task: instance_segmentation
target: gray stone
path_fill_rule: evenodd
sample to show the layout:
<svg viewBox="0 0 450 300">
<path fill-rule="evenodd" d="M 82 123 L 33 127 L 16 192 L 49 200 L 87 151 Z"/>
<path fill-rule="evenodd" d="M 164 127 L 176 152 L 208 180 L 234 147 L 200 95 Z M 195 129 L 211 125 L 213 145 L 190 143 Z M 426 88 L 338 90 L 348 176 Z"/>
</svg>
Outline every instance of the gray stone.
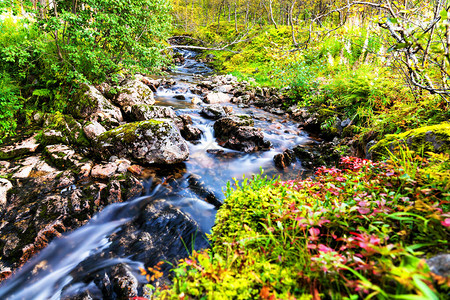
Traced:
<svg viewBox="0 0 450 300">
<path fill-rule="evenodd" d="M 10 159 L 18 157 L 26 154 L 33 153 L 34 153 L 39 146 L 40 145 L 37 141 L 36 139 L 36 135 L 33 135 L 33 136 L 27 139 L 16 144 L 0 148 L 0 159 Z"/>
<path fill-rule="evenodd" d="M 115 106 L 100 93 L 94 86 L 90 85 L 84 85 L 81 89 L 68 105 L 68 112 L 73 116 L 77 118 L 91 118 L 96 117 L 99 113 L 103 116 L 108 119 L 112 119 L 120 122 L 123 121 L 122 113 L 119 108 Z"/>
<path fill-rule="evenodd" d="M 176 114 L 174 110 L 173 109 L 169 107 L 159 106 L 154 106 L 143 104 L 136 104 L 138 105 L 133 105 L 131 109 L 131 113 L 135 119 L 135 120 L 139 121 L 143 121 L 160 118 L 169 118 L 173 119 L 176 118 Z"/>
<path fill-rule="evenodd" d="M 107 131 L 101 124 L 96 121 L 92 121 L 83 127 L 83 130 L 87 137 L 92 140 L 99 136 L 101 134 Z"/>
<path fill-rule="evenodd" d="M 211 92 L 207 94 L 204 101 L 209 104 L 227 103 L 231 101 L 231 97 L 228 95 L 222 92 Z"/>
<path fill-rule="evenodd" d="M 450 254 L 441 254 L 436 256 L 435 256 L 427 260 L 427 263 L 429 267 L 431 272 L 437 275 L 444 277 L 449 277 L 450 275 Z"/>
<path fill-rule="evenodd" d="M 113 100 L 113 102 L 123 108 L 128 106 L 132 106 L 136 104 L 144 104 L 151 105 L 155 103 L 154 95 L 152 91 L 149 87 L 139 80 L 133 80 L 129 79 L 124 81 L 120 86 L 116 87 L 117 93 Z"/>
<path fill-rule="evenodd" d="M 182 162 L 188 158 L 189 154 L 189 149 L 186 141 L 182 138 L 179 130 L 172 121 L 165 119 L 158 119 L 126 124 L 104 133 L 98 137 L 96 151 L 103 159 L 107 159 L 113 155 L 126 158 L 135 159 L 143 163 L 150 164 L 156 163 L 161 164 L 170 164 Z"/>
<path fill-rule="evenodd" d="M 217 104 L 213 104 L 213 105 L 204 106 L 200 113 L 207 118 L 214 119 L 216 120 L 227 116 L 227 114 L 221 105 Z"/>
</svg>

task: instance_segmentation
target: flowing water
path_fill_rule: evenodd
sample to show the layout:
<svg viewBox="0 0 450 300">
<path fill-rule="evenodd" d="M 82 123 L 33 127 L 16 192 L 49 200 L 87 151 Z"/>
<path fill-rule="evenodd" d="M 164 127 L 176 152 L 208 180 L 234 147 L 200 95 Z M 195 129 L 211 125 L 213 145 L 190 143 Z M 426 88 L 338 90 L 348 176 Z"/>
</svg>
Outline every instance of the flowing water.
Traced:
<svg viewBox="0 0 450 300">
<path fill-rule="evenodd" d="M 142 287 L 146 282 L 145 277 L 140 275 L 139 268 L 151 266 L 162 260 L 174 261 L 186 256 L 188 249 L 198 249 L 209 246 L 204 233 L 209 233 L 213 225 L 218 203 L 224 199 L 223 189 L 227 182 L 235 178 L 240 179 L 244 174 L 248 177 L 263 170 L 269 176 L 280 176 L 286 178 L 294 178 L 300 175 L 303 169 L 300 162 L 296 162 L 289 168 L 281 171 L 274 167 L 273 156 L 288 148 L 308 142 L 308 136 L 297 128 L 297 124 L 255 108 L 240 108 L 230 103 L 234 113 L 251 115 L 255 122 L 255 127 L 261 128 L 265 137 L 274 145 L 270 150 L 249 154 L 224 148 L 219 145 L 214 138 L 213 121 L 203 118 L 199 113 L 200 107 L 191 103 L 191 99 L 196 96 L 189 90 L 198 82 L 198 78 L 192 74 L 207 74 L 213 72 L 208 66 L 195 60 L 195 53 L 190 51 L 181 51 L 186 59 L 182 65 L 173 70 L 171 76 L 177 83 L 169 88 L 160 88 L 156 94 L 157 105 L 174 107 L 177 114 L 190 114 L 195 126 L 202 130 L 203 134 L 200 142 L 190 143 L 190 159 L 183 164 L 160 171 L 168 180 L 168 185 L 155 187 L 151 182 L 147 182 L 147 195 L 127 202 L 112 204 L 99 213 L 84 226 L 54 241 L 14 275 L 0 286 L 0 299 L 73 299 L 87 294 L 94 299 L 112 299 L 121 298 L 114 286 L 122 284 L 115 281 L 118 274 L 127 274 L 137 280 L 133 283 L 141 293 Z M 205 202 L 205 198 L 210 199 L 212 204 Z"/>
</svg>

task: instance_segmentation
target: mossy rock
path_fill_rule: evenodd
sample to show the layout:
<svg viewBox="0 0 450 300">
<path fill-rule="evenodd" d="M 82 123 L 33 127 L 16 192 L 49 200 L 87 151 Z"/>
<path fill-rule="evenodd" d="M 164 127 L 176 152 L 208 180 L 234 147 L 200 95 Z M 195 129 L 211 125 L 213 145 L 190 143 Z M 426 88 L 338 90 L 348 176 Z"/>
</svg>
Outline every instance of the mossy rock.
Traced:
<svg viewBox="0 0 450 300">
<path fill-rule="evenodd" d="M 54 114 L 50 114 L 46 115 L 46 119 L 44 123 L 44 129 L 38 136 L 38 140 L 44 145 L 48 145 L 62 143 L 68 145 L 73 145 L 85 147 L 89 147 L 90 143 L 83 130 L 81 124 L 74 119 L 71 115 L 65 115 L 58 112 Z"/>
<path fill-rule="evenodd" d="M 180 132 L 173 122 L 167 119 L 157 119 L 125 124 L 102 134 L 97 138 L 95 150 L 98 155 L 103 159 L 107 159 L 114 155 L 133 159 L 146 164 L 170 164 L 179 163 L 187 159 L 189 155 L 189 151 L 187 143 L 181 136 Z"/>
<path fill-rule="evenodd" d="M 373 153 L 375 159 L 384 156 L 388 156 L 389 152 L 396 154 L 400 146 L 407 146 L 409 150 L 411 150 L 419 154 L 427 152 L 442 153 L 450 153 L 450 123 L 446 122 L 431 126 L 427 126 L 404 132 L 405 133 L 387 135 L 387 136 L 368 150 Z"/>
<path fill-rule="evenodd" d="M 94 86 L 88 85 L 83 85 L 80 89 L 75 95 L 69 102 L 66 109 L 67 113 L 68 113 L 76 118 L 89 118 L 92 114 L 100 112 L 110 118 L 114 119 L 118 121 L 122 121 L 123 117 L 121 112 L 119 108 L 115 106 L 100 93 Z"/>
</svg>

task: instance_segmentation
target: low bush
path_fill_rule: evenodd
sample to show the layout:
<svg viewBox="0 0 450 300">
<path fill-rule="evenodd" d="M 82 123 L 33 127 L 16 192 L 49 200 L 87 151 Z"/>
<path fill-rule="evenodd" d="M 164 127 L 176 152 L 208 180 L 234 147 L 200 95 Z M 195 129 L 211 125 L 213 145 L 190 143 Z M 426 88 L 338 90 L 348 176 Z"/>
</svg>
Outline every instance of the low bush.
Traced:
<svg viewBox="0 0 450 300">
<path fill-rule="evenodd" d="M 438 181 L 428 175 L 436 165 L 450 163 L 450 157 L 446 154 L 426 158 L 406 156 L 386 162 L 375 163 L 371 161 L 348 157 L 342 157 L 341 168 L 319 168 L 314 178 L 297 181 L 281 181 L 257 176 L 251 180 L 236 181 L 234 188 L 228 187 L 225 205 L 219 210 L 211 238 L 213 248 L 192 255 L 174 268 L 173 286 L 168 290 L 158 290 L 155 296 L 164 299 L 311 299 L 321 297 L 336 299 L 378 298 L 383 299 L 444 299 L 449 291 L 449 279 L 430 272 L 425 259 L 449 250 L 450 216 L 449 169 L 442 170 Z"/>
</svg>

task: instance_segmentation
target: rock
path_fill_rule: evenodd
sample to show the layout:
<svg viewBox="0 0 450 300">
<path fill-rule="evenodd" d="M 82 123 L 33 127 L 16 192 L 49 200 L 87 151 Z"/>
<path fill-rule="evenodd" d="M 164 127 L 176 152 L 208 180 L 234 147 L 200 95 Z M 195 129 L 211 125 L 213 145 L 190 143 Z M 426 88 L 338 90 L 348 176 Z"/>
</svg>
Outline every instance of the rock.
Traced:
<svg viewBox="0 0 450 300">
<path fill-rule="evenodd" d="M 7 192 L 13 187 L 11 183 L 11 182 L 6 179 L 2 178 L 0 178 L 0 209 L 6 205 L 7 201 Z"/>
<path fill-rule="evenodd" d="M 291 165 L 293 161 L 295 158 L 295 154 L 293 150 L 288 149 L 284 151 L 283 152 L 283 153 L 275 155 L 273 159 L 276 167 L 283 169 Z"/>
<path fill-rule="evenodd" d="M 236 116 L 226 117 L 220 119 L 214 123 L 214 128 L 216 137 L 228 137 L 235 131 L 237 127 L 244 126 L 252 126 L 254 125 L 254 121 L 248 116 L 244 115 L 240 116 Z"/>
<path fill-rule="evenodd" d="M 138 280 L 134 276 L 130 270 L 129 267 L 124 264 L 120 264 L 113 267 L 112 270 L 112 278 L 113 288 L 119 299 L 129 299 L 133 297 L 138 297 Z"/>
<path fill-rule="evenodd" d="M 87 123 L 83 128 L 83 130 L 87 137 L 92 140 L 99 136 L 101 134 L 105 132 L 106 132 L 106 130 L 101 124 L 96 121 L 94 121 Z"/>
<path fill-rule="evenodd" d="M 372 147 L 376 145 L 378 141 L 372 140 L 366 144 L 364 151 L 365 149 L 365 158 L 368 159 L 373 159 L 373 154 Z"/>
<path fill-rule="evenodd" d="M 33 135 L 33 136 L 27 139 L 16 144 L 0 148 L 0 159 L 10 159 L 18 157 L 26 154 L 33 153 L 37 150 L 40 145 L 37 141 L 36 139 L 36 135 Z"/>
<path fill-rule="evenodd" d="M 191 99 L 191 103 L 195 105 L 202 103 L 202 100 L 198 97 L 194 96 L 196 97 L 194 97 Z"/>
<path fill-rule="evenodd" d="M 427 126 L 407 131 L 403 133 L 386 135 L 386 137 L 380 141 L 370 149 L 376 159 L 382 156 L 388 156 L 388 150 L 395 155 L 401 146 L 406 146 L 409 150 L 420 153 L 432 152 L 439 153 L 450 153 L 450 123 L 444 122 L 439 124 L 431 126 Z"/>
<path fill-rule="evenodd" d="M 177 121 L 177 125 L 179 129 L 181 134 L 186 140 L 191 141 L 199 140 L 200 139 L 203 132 L 198 128 L 191 125 L 193 124 L 192 119 L 189 115 L 181 115 L 178 117 L 179 121 L 178 123 Z"/>
<path fill-rule="evenodd" d="M 450 254 L 442 254 L 435 256 L 427 260 L 427 263 L 431 272 L 437 275 L 442 277 L 447 278 L 450 276 Z"/>
<path fill-rule="evenodd" d="M 49 145 L 44 149 L 44 153 L 55 166 L 62 168 L 66 168 L 74 166 L 78 164 L 82 157 L 75 153 L 75 152 L 71 147 L 64 145 L 58 144 L 60 145 Z"/>
<path fill-rule="evenodd" d="M 81 118 L 85 119 L 87 118 L 94 117 L 100 112 L 105 118 L 119 122 L 123 121 L 122 113 L 119 108 L 115 106 L 100 93 L 94 86 L 90 85 L 83 85 L 80 90 L 68 104 L 67 111 L 73 116 L 77 118 Z"/>
<path fill-rule="evenodd" d="M 129 160 L 123 159 L 119 159 L 121 160 L 116 160 L 115 162 L 117 165 L 117 172 L 122 174 L 127 172 L 128 168 L 131 166 L 131 162 Z"/>
<path fill-rule="evenodd" d="M 142 167 L 141 167 L 138 165 L 132 165 L 126 169 L 131 173 L 135 175 L 139 175 L 138 176 L 142 175 L 143 172 Z"/>
<path fill-rule="evenodd" d="M 93 166 L 93 162 L 90 161 L 79 165 L 78 180 L 83 181 L 88 179 L 90 175 Z"/>
<path fill-rule="evenodd" d="M 28 157 L 18 162 L 22 167 L 12 176 L 12 178 L 17 179 L 21 179 L 30 177 L 31 173 L 36 165 L 41 161 L 40 157 L 38 156 L 31 156 L 33 157 Z"/>
<path fill-rule="evenodd" d="M 342 127 L 340 128 L 344 128 L 350 125 L 352 122 L 348 117 L 346 120 L 345 118 L 345 120 L 341 122 L 340 126 Z"/>
<path fill-rule="evenodd" d="M 186 96 L 182 94 L 177 95 L 173 96 L 175 99 L 180 100 L 186 100 Z"/>
<path fill-rule="evenodd" d="M 200 113 L 205 117 L 210 119 L 214 119 L 216 120 L 227 116 L 227 114 L 221 105 L 217 104 L 213 105 L 204 106 Z"/>
<path fill-rule="evenodd" d="M 146 85 L 140 81 L 136 80 L 129 79 L 122 82 L 120 86 L 116 87 L 117 93 L 115 97 L 113 98 L 113 102 L 123 108 L 132 106 L 136 104 L 142 104 L 153 105 L 155 102 L 154 96 L 152 90 Z"/>
<path fill-rule="evenodd" d="M 179 131 L 181 132 L 181 134 L 186 140 L 191 141 L 200 140 L 203 133 L 200 129 L 191 125 L 185 125 L 183 129 Z"/>
<path fill-rule="evenodd" d="M 204 101 L 209 104 L 227 103 L 231 101 L 231 97 L 228 95 L 222 92 L 211 92 L 207 94 Z"/>
<path fill-rule="evenodd" d="M 215 195 L 214 192 L 208 189 L 206 184 L 205 183 L 201 181 L 201 177 L 197 175 L 193 174 L 192 174 L 187 177 L 187 178 L 189 186 L 190 189 L 202 199 L 207 202 L 213 205 L 218 209 L 221 207 L 222 203 Z"/>
<path fill-rule="evenodd" d="M 134 119 L 138 121 L 142 121 L 160 118 L 169 118 L 173 119 L 176 118 L 176 114 L 174 110 L 173 109 L 169 107 L 159 106 L 152 106 L 144 104 L 136 104 L 138 105 L 133 105 L 131 108 L 131 113 Z"/>
<path fill-rule="evenodd" d="M 43 134 L 39 137 L 40 141 L 45 145 L 58 144 L 62 143 L 68 145 L 74 145 L 87 147 L 90 146 L 90 143 L 86 136 L 80 123 L 76 121 L 73 117 L 69 115 L 65 115 L 58 112 L 54 114 L 48 114 L 44 122 L 44 130 Z"/>
<path fill-rule="evenodd" d="M 106 180 L 107 179 L 111 178 L 116 172 L 118 167 L 115 163 L 107 163 L 109 164 L 101 165 L 96 165 L 92 168 L 91 173 L 91 175 L 93 178 Z"/>
<path fill-rule="evenodd" d="M 219 92 L 222 93 L 230 93 L 232 89 L 233 91 L 233 86 L 231 85 L 221 85 L 223 86 L 219 86 L 215 89 Z"/>
<path fill-rule="evenodd" d="M 103 159 L 108 159 L 111 155 L 116 155 L 120 157 L 135 159 L 142 163 L 151 164 L 155 163 L 160 164 L 172 164 L 181 162 L 187 159 L 189 155 L 189 149 L 187 144 L 176 127 L 173 122 L 165 119 L 158 119 L 126 124 L 104 133 L 98 137 L 96 144 L 97 146 L 95 150 Z"/>
<path fill-rule="evenodd" d="M 236 116 L 223 118 L 216 121 L 214 125 L 215 135 L 219 142 L 221 144 L 225 147 L 239 151 L 250 152 L 261 150 L 266 150 L 270 148 L 271 144 L 270 142 L 265 140 L 263 134 L 259 129 L 252 127 L 254 123 L 252 119 L 245 115 L 243 116 Z"/>
</svg>

